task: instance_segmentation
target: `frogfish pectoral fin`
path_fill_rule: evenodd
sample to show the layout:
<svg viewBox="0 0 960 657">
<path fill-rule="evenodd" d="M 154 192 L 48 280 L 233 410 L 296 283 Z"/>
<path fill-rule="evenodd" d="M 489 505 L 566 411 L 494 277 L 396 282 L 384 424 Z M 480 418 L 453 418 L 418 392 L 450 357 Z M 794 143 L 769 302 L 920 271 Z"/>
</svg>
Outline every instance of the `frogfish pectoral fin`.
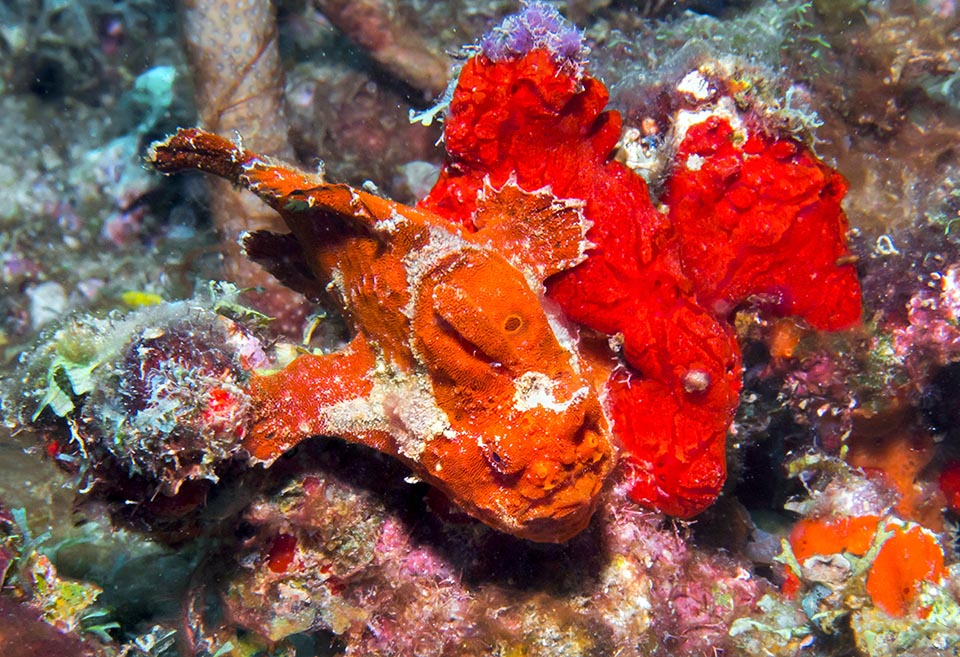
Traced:
<svg viewBox="0 0 960 657">
<path fill-rule="evenodd" d="M 365 402 L 374 387 L 371 372 L 375 365 L 375 357 L 366 340 L 358 334 L 347 348 L 336 353 L 323 355 L 303 354 L 279 372 L 264 375 L 258 374 L 251 379 L 249 389 L 254 401 L 254 418 L 244 439 L 244 446 L 253 459 L 268 464 L 306 438 L 322 434 L 337 435 L 349 441 L 370 444 L 361 431 L 345 432 L 344 416 L 350 416 L 352 405 Z"/>
<path fill-rule="evenodd" d="M 243 253 L 251 260 L 262 267 L 281 282 L 285 286 L 303 295 L 314 302 L 328 298 L 325 292 L 325 281 L 321 281 L 311 270 L 301 244 L 293 234 L 280 234 L 265 230 L 242 233 L 240 240 Z"/>
</svg>

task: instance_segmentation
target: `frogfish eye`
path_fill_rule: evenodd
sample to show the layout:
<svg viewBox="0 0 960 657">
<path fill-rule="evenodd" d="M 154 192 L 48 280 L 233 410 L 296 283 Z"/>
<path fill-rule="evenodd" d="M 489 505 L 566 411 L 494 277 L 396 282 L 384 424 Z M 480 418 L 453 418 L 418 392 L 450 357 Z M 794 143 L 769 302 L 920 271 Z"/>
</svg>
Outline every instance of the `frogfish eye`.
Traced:
<svg viewBox="0 0 960 657">
<path fill-rule="evenodd" d="M 523 321 L 519 314 L 513 313 L 506 317 L 503 323 L 503 328 L 506 333 L 512 334 L 518 332 L 523 325 Z"/>
</svg>

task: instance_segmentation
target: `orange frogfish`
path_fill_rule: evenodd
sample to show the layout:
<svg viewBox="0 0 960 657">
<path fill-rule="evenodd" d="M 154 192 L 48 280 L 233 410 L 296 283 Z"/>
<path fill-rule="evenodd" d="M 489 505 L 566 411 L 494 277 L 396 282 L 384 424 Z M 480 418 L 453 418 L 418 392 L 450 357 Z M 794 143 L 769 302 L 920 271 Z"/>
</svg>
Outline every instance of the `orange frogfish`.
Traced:
<svg viewBox="0 0 960 657">
<path fill-rule="evenodd" d="M 544 190 L 524 192 L 512 180 L 484 190 L 485 202 L 476 214 L 477 230 L 470 233 L 425 210 L 415 209 L 277 163 L 200 129 L 187 129 L 152 147 L 148 160 L 163 173 L 199 168 L 251 190 L 280 213 L 292 233 L 281 235 L 260 231 L 244 237 L 246 254 L 265 265 L 287 284 L 315 299 L 329 293 L 338 300 L 355 335 L 345 350 L 326 355 L 303 354 L 278 373 L 254 376 L 250 384 L 257 414 L 244 442 L 253 458 L 269 463 L 303 439 L 315 435 L 335 435 L 400 458 L 418 477 L 443 491 L 456 505 L 494 528 L 535 541 L 562 542 L 582 530 L 589 521 L 614 460 L 605 417 L 589 371 L 576 349 L 576 340 L 555 312 L 544 308 L 542 280 L 584 259 L 586 225 L 579 203 L 560 201 Z"/>
</svg>

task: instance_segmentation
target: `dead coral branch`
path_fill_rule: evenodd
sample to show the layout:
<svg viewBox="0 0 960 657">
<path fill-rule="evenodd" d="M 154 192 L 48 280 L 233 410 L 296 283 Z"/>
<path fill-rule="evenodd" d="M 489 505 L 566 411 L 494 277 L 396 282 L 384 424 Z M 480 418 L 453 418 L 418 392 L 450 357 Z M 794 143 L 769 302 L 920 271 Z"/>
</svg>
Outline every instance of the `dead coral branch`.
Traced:
<svg viewBox="0 0 960 657">
<path fill-rule="evenodd" d="M 274 7 L 269 0 L 239 0 L 228 3 L 206 0 L 182 0 L 184 38 L 194 78 L 196 102 L 202 125 L 213 132 L 232 139 L 239 133 L 246 146 L 292 160 L 293 151 L 288 138 L 288 127 L 283 108 L 284 76 L 277 43 L 277 27 Z M 293 331 L 296 318 L 301 301 L 258 266 L 248 260 L 241 254 L 237 239 L 243 231 L 262 229 L 283 229 L 279 217 L 265 209 L 249 192 L 234 189 L 223 180 L 211 183 L 211 201 L 213 216 L 224 249 L 226 277 L 245 287 L 260 287 L 265 290 L 258 300 L 252 300 L 259 308 L 281 320 L 280 330 Z"/>
</svg>

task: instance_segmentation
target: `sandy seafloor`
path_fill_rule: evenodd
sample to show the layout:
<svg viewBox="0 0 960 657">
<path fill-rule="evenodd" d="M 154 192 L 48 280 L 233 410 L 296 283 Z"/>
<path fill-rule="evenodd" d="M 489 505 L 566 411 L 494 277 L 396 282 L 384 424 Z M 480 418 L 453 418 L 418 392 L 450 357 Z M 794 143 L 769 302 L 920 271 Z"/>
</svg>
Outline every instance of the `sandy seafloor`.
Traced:
<svg viewBox="0 0 960 657">
<path fill-rule="evenodd" d="M 198 490 L 165 506 L 142 479 L 109 482 L 115 463 L 93 468 L 83 435 L 96 425 L 96 440 L 109 443 L 107 413 L 129 413 L 106 375 L 57 412 L 32 413 L 64 371 L 46 378 L 53 351 L 73 364 L 122 368 L 125 342 L 185 330 L 181 320 L 207 326 L 217 301 L 208 281 L 225 280 L 243 287 L 264 282 L 237 261 L 215 227 L 221 190 L 197 176 L 163 177 L 142 166 L 148 145 L 180 126 L 209 125 L 312 169 L 321 161 L 328 179 L 359 186 L 369 179 L 386 195 L 409 204 L 426 191 L 443 157 L 439 126 L 410 125 L 408 111 L 427 109 L 444 88 L 443 69 L 517 5 L 505 0 L 280 1 L 258 14 L 244 2 L 222 3 L 205 15 L 203 2 L 11 0 L 0 4 L 0 332 L 5 423 L 0 429 L 0 650 L 3 657 L 226 655 L 497 655 L 503 657 L 670 655 L 957 655 L 960 638 L 960 572 L 955 551 L 960 487 L 949 475 L 960 454 L 960 10 L 952 0 L 665 2 L 574 0 L 555 4 L 585 32 L 589 72 L 604 82 L 627 127 L 639 127 L 690 66 L 723 61 L 749 72 L 764 98 L 790 110 L 789 127 L 851 185 L 844 202 L 863 295 L 863 325 L 829 336 L 744 309 L 735 324 L 744 355 L 744 390 L 728 443 L 729 480 L 718 503 L 691 523 L 672 520 L 631 503 L 615 479 L 588 530 L 564 545 L 538 545 L 504 535 L 443 509 L 425 484 L 408 483 L 405 468 L 368 449 L 321 437 L 308 442 L 267 471 L 229 463 Z M 878 515 L 929 536 L 944 565 L 930 581 L 907 581 L 909 608 L 898 616 L 880 610 L 865 588 L 876 553 L 837 550 L 792 598 L 780 593 L 788 567 L 775 557 L 800 518 L 817 518 L 829 506 L 835 516 Z M 257 93 L 285 114 L 229 117 L 236 76 L 196 49 L 228 53 L 249 30 L 273 44 L 275 59 L 257 72 Z M 287 318 L 287 339 L 313 317 L 312 347 L 334 349 L 347 337 L 334 309 L 307 304 Z M 270 346 L 277 335 L 242 313 L 228 313 Z M 222 335 L 197 329 L 204 353 L 217 353 Z M 190 298 L 198 309 L 186 321 L 170 303 Z M 301 302 L 291 295 L 265 301 L 268 310 Z M 901 558 L 916 563 L 932 555 L 906 551 Z M 235 213 L 224 232 L 244 223 Z"/>
</svg>

